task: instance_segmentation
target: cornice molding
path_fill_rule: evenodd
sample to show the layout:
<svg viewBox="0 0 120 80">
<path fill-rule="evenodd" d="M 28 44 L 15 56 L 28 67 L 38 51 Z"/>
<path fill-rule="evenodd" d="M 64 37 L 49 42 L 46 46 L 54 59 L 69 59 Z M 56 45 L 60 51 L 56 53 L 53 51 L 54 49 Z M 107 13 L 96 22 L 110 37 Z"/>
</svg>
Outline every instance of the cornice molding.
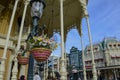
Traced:
<svg viewBox="0 0 120 80">
<path fill-rule="evenodd" d="M 1 34 L 0 33 L 0 38 L 5 39 L 6 39 L 7 35 Z M 17 39 L 14 37 L 10 37 L 10 40 L 15 41 Z"/>
<path fill-rule="evenodd" d="M 8 47 L 8 49 L 12 50 L 16 49 L 13 47 Z M 4 45 L 0 45 L 0 48 L 3 48 L 4 50 Z"/>
<path fill-rule="evenodd" d="M 16 37 L 17 36 L 13 37 L 10 37 L 10 40 L 13 41 L 17 41 L 18 40 L 18 36 Z M 25 42 L 27 38 L 27 33 L 26 35 L 22 35 L 24 36 L 21 41 L 21 42 Z M 8 35 L 0 34 L 0 38 L 2 39 L 6 39 L 6 36 Z"/>
</svg>

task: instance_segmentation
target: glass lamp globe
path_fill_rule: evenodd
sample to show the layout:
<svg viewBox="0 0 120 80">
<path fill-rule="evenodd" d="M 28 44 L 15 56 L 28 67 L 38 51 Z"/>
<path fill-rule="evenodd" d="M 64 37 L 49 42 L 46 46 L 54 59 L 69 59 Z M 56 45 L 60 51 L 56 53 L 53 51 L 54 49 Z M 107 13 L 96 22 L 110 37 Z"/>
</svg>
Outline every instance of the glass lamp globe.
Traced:
<svg viewBox="0 0 120 80">
<path fill-rule="evenodd" d="M 41 18 L 41 17 L 43 13 L 43 9 L 45 8 L 45 4 L 44 0 L 31 0 L 31 15 L 32 17 L 36 17 Z"/>
</svg>

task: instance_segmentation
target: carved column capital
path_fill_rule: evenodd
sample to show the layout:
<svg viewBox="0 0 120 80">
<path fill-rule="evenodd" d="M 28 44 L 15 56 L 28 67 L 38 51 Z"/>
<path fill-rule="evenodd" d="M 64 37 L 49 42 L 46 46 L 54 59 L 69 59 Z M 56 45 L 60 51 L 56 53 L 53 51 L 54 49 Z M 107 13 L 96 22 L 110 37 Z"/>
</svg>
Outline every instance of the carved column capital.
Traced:
<svg viewBox="0 0 120 80">
<path fill-rule="evenodd" d="M 60 0 L 60 2 L 64 2 L 66 0 Z"/>
<path fill-rule="evenodd" d="M 86 0 L 79 0 L 81 7 L 82 12 L 83 10 L 83 18 L 84 16 L 87 17 L 89 16 L 87 9 L 87 5 L 86 2 L 87 4 Z"/>
<path fill-rule="evenodd" d="M 30 0 L 24 0 L 24 4 L 27 5 L 29 4 Z"/>
</svg>

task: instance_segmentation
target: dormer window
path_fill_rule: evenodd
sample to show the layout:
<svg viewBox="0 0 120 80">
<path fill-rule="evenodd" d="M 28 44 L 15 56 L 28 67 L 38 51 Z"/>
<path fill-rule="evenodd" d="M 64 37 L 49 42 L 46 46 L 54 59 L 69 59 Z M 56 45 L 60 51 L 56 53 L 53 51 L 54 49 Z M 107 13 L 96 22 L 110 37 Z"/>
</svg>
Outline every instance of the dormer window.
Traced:
<svg viewBox="0 0 120 80">
<path fill-rule="evenodd" d="M 119 49 L 120 48 L 120 44 L 118 44 Z"/>
<path fill-rule="evenodd" d="M 116 44 L 112 45 L 115 47 L 116 47 Z"/>
<path fill-rule="evenodd" d="M 89 52 L 90 52 L 89 48 L 88 51 Z"/>
<path fill-rule="evenodd" d="M 99 48 L 95 48 L 95 51 L 99 50 L 97 49 Z"/>
<path fill-rule="evenodd" d="M 113 45 L 109 44 L 109 47 L 112 48 L 112 46 Z"/>
<path fill-rule="evenodd" d="M 116 46 L 116 44 L 113 44 L 114 49 Z"/>
<path fill-rule="evenodd" d="M 107 45 L 108 49 L 110 49 L 114 46 L 110 43 L 108 44 Z"/>
</svg>

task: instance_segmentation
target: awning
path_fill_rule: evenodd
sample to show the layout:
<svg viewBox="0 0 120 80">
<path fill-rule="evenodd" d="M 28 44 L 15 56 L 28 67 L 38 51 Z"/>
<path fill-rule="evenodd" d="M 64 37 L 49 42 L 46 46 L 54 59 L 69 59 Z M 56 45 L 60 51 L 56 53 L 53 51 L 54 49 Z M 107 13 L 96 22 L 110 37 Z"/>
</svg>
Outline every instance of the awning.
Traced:
<svg viewBox="0 0 120 80">
<path fill-rule="evenodd" d="M 112 69 L 116 69 L 120 68 L 120 65 L 116 66 L 114 66 L 102 67 L 96 68 L 96 70 L 107 70 Z M 91 69 L 86 69 L 86 71 L 92 71 L 92 66 Z M 82 72 L 84 70 L 79 70 L 79 72 Z"/>
</svg>

